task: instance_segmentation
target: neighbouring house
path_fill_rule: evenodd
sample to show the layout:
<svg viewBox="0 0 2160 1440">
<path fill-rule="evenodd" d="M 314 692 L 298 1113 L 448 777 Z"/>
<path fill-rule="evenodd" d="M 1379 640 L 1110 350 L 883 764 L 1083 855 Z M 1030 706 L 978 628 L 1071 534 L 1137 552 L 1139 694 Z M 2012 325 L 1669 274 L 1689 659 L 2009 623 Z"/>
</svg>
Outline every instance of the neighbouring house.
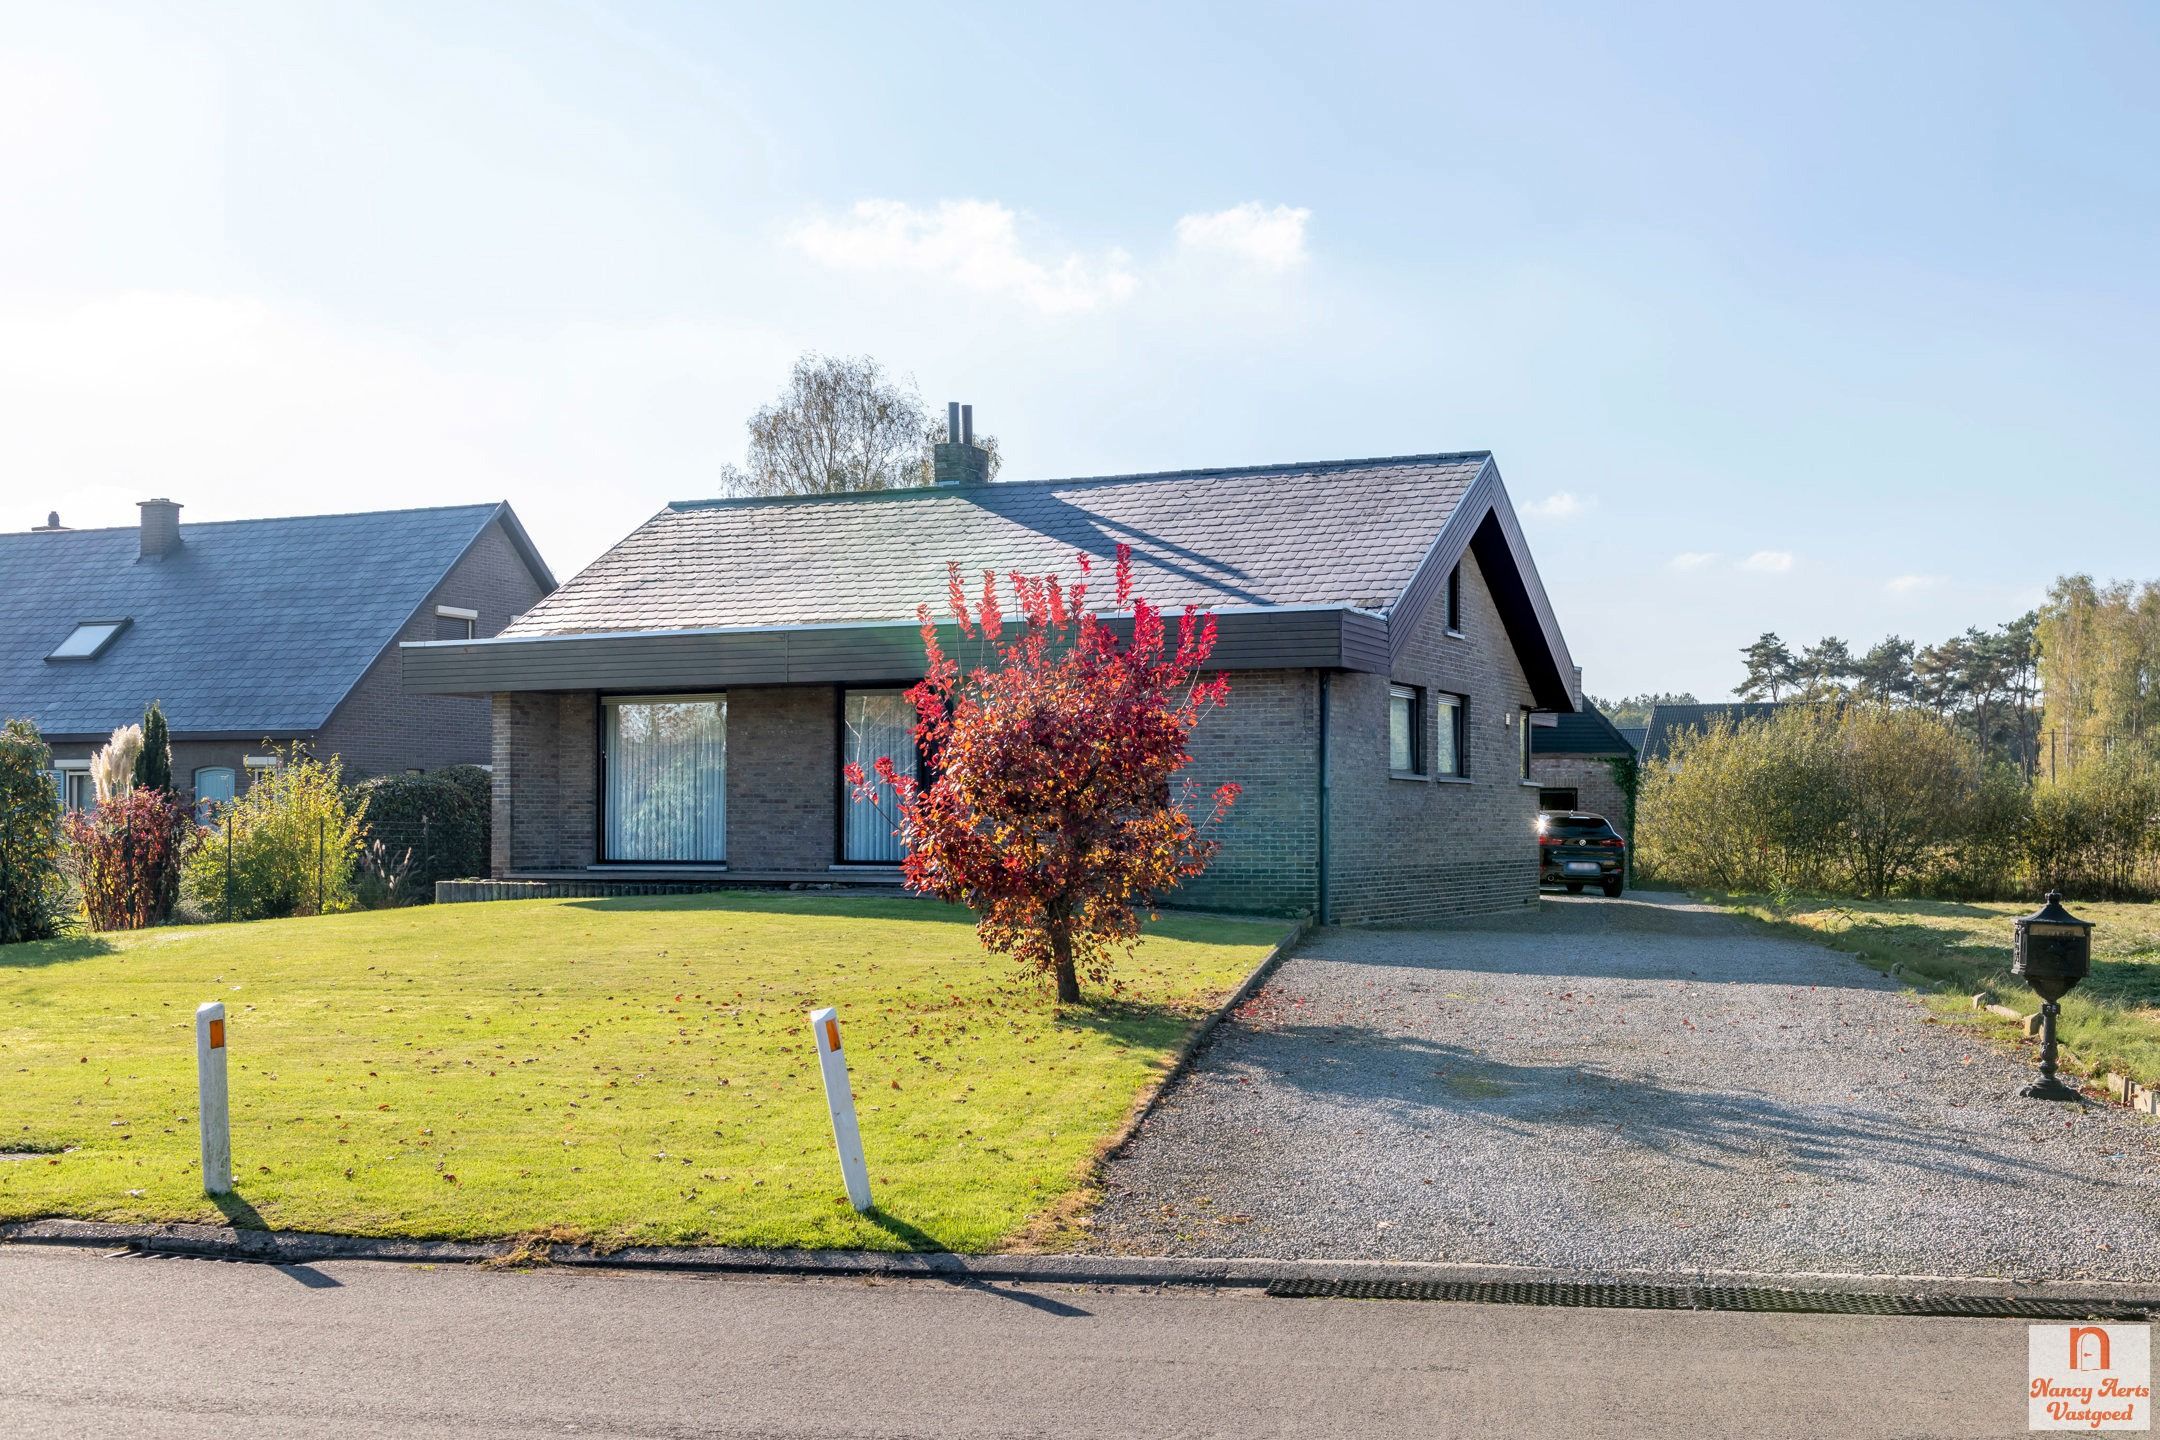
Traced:
<svg viewBox="0 0 2160 1440">
<path fill-rule="evenodd" d="M 1788 706 L 1809 703 L 1792 701 L 1736 702 L 1661 704 L 1653 707 L 1648 717 L 1639 752 L 1644 765 L 1668 762 L 1673 740 L 1679 732 L 1704 729 L 1720 721 L 1729 721 L 1735 725 L 1754 720 L 1771 718 Z"/>
<path fill-rule="evenodd" d="M 400 685 L 398 642 L 493 636 L 555 588 L 554 579 L 507 503 L 183 524 L 178 503 L 156 498 L 141 503 L 138 527 L 74 530 L 53 515 L 45 526 L 0 537 L 0 717 L 32 719 L 53 749 L 56 784 L 70 809 L 94 807 L 89 760 L 115 727 L 138 721 L 152 700 L 162 705 L 171 731 L 175 785 L 202 811 L 243 791 L 254 773 L 277 764 L 274 747 L 304 746 L 316 754 L 338 754 L 352 777 L 492 761 L 491 716 L 486 700 L 409 693 Z"/>
<path fill-rule="evenodd" d="M 1539 788 L 1538 801 L 1541 810 L 1590 812 L 1607 818 L 1624 835 L 1629 833 L 1626 795 L 1614 770 L 1614 762 L 1634 757 L 1635 749 L 1601 711 L 1583 702 L 1574 713 L 1538 716 L 1532 730 L 1532 771 Z"/>
<path fill-rule="evenodd" d="M 587 893 L 600 884 L 900 882 L 900 843 L 874 810 L 844 793 L 842 766 L 886 755 L 919 772 L 903 690 L 921 676 L 918 604 L 943 612 L 947 564 L 1072 575 L 1077 551 L 1097 559 L 1093 603 L 1104 602 L 1116 544 L 1130 544 L 1138 593 L 1173 612 L 1190 603 L 1219 616 L 1216 666 L 1231 673 L 1232 697 L 1196 734 L 1190 775 L 1204 788 L 1232 778 L 1244 787 L 1211 869 L 1178 894 L 1181 905 L 1319 915 L 1338 922 L 1406 921 L 1531 903 L 1538 890 L 1528 720 L 1538 710 L 1570 710 L 1573 666 L 1491 454 L 1481 452 L 991 484 L 983 451 L 963 441 L 937 447 L 930 487 L 827 496 L 672 503 L 495 639 L 405 644 L 404 681 L 416 694 L 492 696 L 494 723 L 493 875 L 545 893 Z"/>
</svg>

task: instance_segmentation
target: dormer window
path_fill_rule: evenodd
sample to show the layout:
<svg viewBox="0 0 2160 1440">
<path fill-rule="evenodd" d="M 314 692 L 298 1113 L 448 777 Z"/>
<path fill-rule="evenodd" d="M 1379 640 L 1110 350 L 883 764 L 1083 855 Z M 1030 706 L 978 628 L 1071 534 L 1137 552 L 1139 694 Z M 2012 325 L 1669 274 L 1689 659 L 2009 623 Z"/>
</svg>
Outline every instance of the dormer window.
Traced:
<svg viewBox="0 0 2160 1440">
<path fill-rule="evenodd" d="M 93 660 L 103 653 L 130 622 L 125 617 L 116 619 L 80 621 L 67 637 L 45 659 L 52 661 Z"/>
</svg>

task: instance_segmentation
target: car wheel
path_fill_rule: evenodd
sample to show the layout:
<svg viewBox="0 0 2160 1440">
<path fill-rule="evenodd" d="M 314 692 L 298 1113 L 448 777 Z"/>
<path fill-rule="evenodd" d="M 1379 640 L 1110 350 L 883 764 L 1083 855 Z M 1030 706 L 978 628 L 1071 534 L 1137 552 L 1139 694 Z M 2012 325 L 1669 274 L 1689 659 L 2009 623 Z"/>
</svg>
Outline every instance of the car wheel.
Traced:
<svg viewBox="0 0 2160 1440">
<path fill-rule="evenodd" d="M 1623 882 L 1618 880 L 1603 882 L 1602 888 L 1604 895 L 1609 898 L 1619 898 L 1623 892 Z"/>
<path fill-rule="evenodd" d="M 1566 892 L 1570 894 L 1581 894 L 1584 888 L 1583 884 L 1579 882 L 1569 882 L 1565 884 Z"/>
</svg>

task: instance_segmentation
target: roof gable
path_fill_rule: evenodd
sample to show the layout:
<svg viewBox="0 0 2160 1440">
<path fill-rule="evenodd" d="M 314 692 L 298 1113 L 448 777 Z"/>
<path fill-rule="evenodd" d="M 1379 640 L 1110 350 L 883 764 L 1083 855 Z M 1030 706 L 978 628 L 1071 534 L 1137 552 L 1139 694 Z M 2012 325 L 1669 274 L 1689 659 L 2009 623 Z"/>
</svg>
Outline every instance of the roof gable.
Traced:
<svg viewBox="0 0 2160 1440">
<path fill-rule="evenodd" d="M 151 700 L 160 701 L 175 733 L 264 737 L 306 733 L 320 726 L 490 522 L 501 516 L 514 527 L 507 505 L 496 503 L 431 509 L 182 524 L 180 548 L 161 558 L 139 560 L 137 528 L 0 534 L 0 715 L 31 717 L 47 735 L 98 735 L 137 717 Z M 83 620 L 125 617 L 128 626 L 92 661 L 48 661 L 45 657 Z M 527 562 L 545 582 L 545 567 L 529 552 Z M 521 554 L 531 549 L 518 530 Z"/>
</svg>

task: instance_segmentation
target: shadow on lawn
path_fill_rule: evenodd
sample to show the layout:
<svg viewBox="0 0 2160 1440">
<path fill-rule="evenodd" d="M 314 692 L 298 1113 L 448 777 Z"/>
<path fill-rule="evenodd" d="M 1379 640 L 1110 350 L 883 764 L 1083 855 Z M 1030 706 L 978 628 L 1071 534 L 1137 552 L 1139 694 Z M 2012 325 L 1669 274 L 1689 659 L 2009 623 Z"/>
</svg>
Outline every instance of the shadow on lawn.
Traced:
<svg viewBox="0 0 2160 1440">
<path fill-rule="evenodd" d="M 100 936 L 86 935 L 0 945 L 0 969 L 29 969 L 73 962 L 113 953 L 118 948 Z"/>
<path fill-rule="evenodd" d="M 1767 1163 L 1814 1178 L 1864 1183 L 1886 1166 L 2022 1191 L 2034 1179 L 2058 1175 L 2055 1164 L 2017 1158 L 2004 1147 L 1974 1155 L 1955 1137 L 1834 1102 L 1796 1106 L 1758 1092 L 1672 1088 L 1641 1075 L 1617 1075 L 1592 1066 L 1502 1062 L 1467 1047 L 1356 1028 L 1292 1024 L 1248 1031 L 1235 1062 L 1270 1070 L 1276 1084 L 1390 1113 L 1398 1120 L 1444 1137 L 1453 1127 L 1470 1126 L 1527 1138 L 1573 1127 L 1588 1135 L 1613 1136 L 1679 1164 L 1717 1171 L 1758 1168 Z M 2113 1190 L 2117 1183 L 2088 1177 L 2087 1183 Z M 2026 1103 L 2005 1097 L 1987 1102 L 2013 1106 Z"/>
<path fill-rule="evenodd" d="M 766 915 L 793 915 L 974 925 L 974 916 L 966 909 L 930 899 L 901 895 L 892 896 L 747 889 L 587 898 L 567 901 L 566 908 L 605 912 L 645 913 L 673 911 L 711 911 Z"/>
<path fill-rule="evenodd" d="M 1137 1050 L 1168 1051 L 1181 1042 L 1188 1031 L 1203 1017 L 1200 1010 L 1154 1002 L 1102 999 L 1060 1007 L 1056 1024 L 1062 1029 L 1083 1030 L 1101 1034 Z"/>
</svg>

